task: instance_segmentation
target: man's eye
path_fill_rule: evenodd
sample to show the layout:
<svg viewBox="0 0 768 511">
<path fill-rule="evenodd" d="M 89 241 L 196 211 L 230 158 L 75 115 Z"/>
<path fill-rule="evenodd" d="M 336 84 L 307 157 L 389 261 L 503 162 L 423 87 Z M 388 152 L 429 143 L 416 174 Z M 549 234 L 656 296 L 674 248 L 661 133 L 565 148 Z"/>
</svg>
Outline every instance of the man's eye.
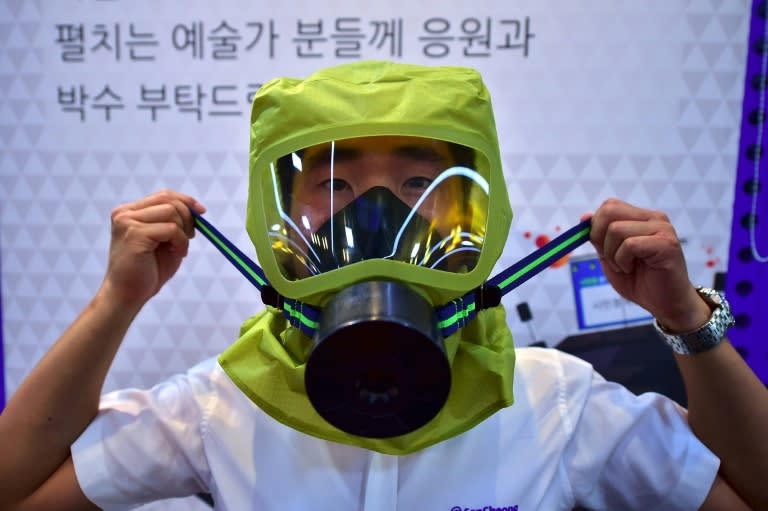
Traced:
<svg viewBox="0 0 768 511">
<path fill-rule="evenodd" d="M 351 186 L 345 180 L 341 179 L 327 179 L 321 183 L 321 186 L 330 191 L 337 192 L 348 190 L 350 190 Z"/>
<path fill-rule="evenodd" d="M 417 176 L 407 179 L 403 186 L 404 190 L 412 192 L 417 191 L 423 191 L 427 189 L 433 180 L 426 177 L 421 176 Z"/>
</svg>

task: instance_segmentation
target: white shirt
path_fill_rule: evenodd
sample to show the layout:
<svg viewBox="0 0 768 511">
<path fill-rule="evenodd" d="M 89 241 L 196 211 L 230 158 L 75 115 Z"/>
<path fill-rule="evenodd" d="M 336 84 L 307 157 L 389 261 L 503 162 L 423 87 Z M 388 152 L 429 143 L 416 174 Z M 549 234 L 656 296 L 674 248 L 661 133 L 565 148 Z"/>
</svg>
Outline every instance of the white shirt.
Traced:
<svg viewBox="0 0 768 511">
<path fill-rule="evenodd" d="M 78 481 L 88 498 L 104 509 L 126 509 L 157 499 L 210 491 L 218 510 L 314 510 L 534 511 L 571 510 L 576 503 L 597 510 L 696 510 L 701 505 L 717 473 L 720 461 L 689 431 L 685 410 L 657 393 L 635 396 L 617 384 L 607 382 L 585 362 L 552 349 L 518 348 L 514 387 L 515 405 L 501 410 L 466 433 L 400 458 L 323 440 L 295 431 L 265 414 L 236 387 L 213 358 L 146 391 L 122 390 L 103 396 L 99 416 L 73 445 L 72 454 Z"/>
</svg>

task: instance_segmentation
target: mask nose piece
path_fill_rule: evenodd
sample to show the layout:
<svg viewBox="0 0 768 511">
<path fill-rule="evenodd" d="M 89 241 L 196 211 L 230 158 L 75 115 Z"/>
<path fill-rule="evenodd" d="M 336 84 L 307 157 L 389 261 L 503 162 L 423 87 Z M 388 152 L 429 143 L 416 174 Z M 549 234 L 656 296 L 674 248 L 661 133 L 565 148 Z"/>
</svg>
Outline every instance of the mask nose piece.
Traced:
<svg viewBox="0 0 768 511">
<path fill-rule="evenodd" d="M 419 238 L 424 233 L 429 231 L 429 223 L 417 214 L 405 225 L 412 209 L 387 188 L 379 186 L 370 189 L 333 215 L 313 235 L 313 245 L 319 258 L 317 266 L 321 273 L 338 268 L 341 264 L 348 265 L 359 261 L 378 258 L 386 258 L 413 246 L 413 238 Z M 397 243 L 397 236 L 402 234 L 402 239 Z"/>
<path fill-rule="evenodd" d="M 386 222 L 384 216 L 386 212 L 393 210 L 398 210 L 399 216 L 404 218 L 408 212 L 407 208 L 403 208 L 394 194 L 388 189 L 384 187 L 378 186 L 369 190 L 358 198 L 355 205 L 355 222 L 369 233 L 376 234 L 383 229 L 395 227 L 387 224 L 392 222 Z M 401 213 L 399 209 L 406 209 Z"/>
<path fill-rule="evenodd" d="M 364 437 L 383 438 L 402 435 L 419 428 L 434 418 L 446 402 L 451 387 L 451 372 L 443 341 L 434 323 L 432 307 L 427 300 L 407 286 L 388 281 L 369 281 L 353 285 L 336 294 L 323 309 L 323 314 L 305 372 L 305 384 L 308 397 L 316 411 L 331 424 L 345 432 Z"/>
</svg>

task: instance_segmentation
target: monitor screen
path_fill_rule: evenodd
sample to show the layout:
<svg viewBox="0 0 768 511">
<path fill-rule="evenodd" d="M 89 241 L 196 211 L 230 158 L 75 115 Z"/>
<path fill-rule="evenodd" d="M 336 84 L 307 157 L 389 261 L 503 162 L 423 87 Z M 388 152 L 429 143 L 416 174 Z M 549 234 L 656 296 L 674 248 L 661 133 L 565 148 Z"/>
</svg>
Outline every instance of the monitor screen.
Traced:
<svg viewBox="0 0 768 511">
<path fill-rule="evenodd" d="M 572 257 L 569 261 L 579 330 L 607 327 L 632 323 L 647 322 L 653 319 L 649 312 L 635 304 L 623 298 L 613 289 L 603 272 L 596 253 Z"/>
</svg>

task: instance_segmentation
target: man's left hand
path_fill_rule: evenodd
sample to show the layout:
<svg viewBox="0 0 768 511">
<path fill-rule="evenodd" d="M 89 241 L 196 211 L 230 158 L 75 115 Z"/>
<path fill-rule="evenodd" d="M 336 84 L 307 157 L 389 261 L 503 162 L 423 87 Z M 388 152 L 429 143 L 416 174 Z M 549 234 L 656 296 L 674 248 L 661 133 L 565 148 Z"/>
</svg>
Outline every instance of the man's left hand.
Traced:
<svg viewBox="0 0 768 511">
<path fill-rule="evenodd" d="M 693 331 L 707 322 L 711 314 L 709 307 L 698 294 L 689 279 L 681 243 L 668 217 L 663 212 L 639 208 L 617 199 L 607 199 L 592 216 L 591 241 L 596 249 L 606 277 L 615 290 L 623 297 L 645 308 L 665 327 L 671 331 L 679 333 Z"/>
</svg>

